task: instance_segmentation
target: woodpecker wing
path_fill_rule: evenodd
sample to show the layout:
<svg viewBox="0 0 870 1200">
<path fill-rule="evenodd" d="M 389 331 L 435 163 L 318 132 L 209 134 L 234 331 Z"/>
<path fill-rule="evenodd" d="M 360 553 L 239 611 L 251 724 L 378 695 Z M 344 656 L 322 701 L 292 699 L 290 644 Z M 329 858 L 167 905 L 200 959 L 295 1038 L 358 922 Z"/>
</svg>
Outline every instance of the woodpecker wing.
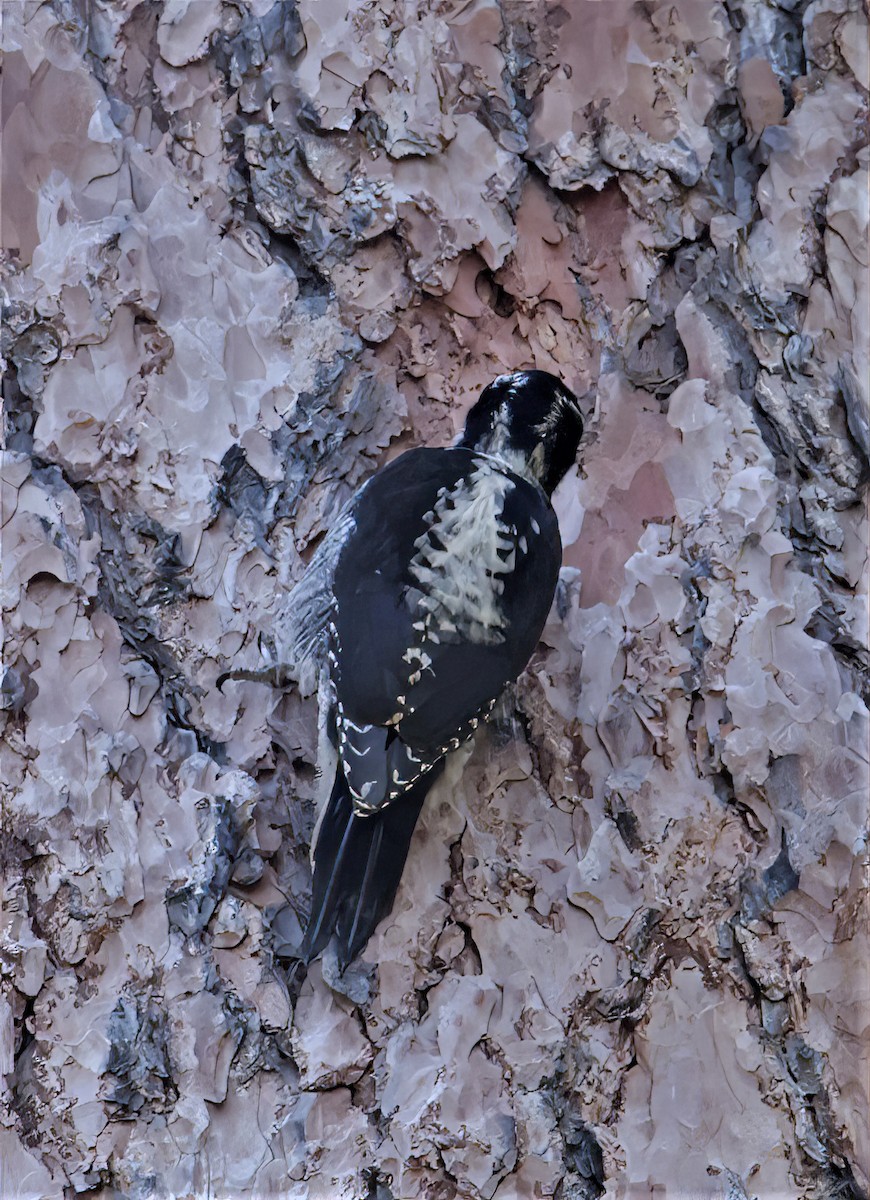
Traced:
<svg viewBox="0 0 870 1200">
<path fill-rule="evenodd" d="M 535 647 L 552 603 L 562 555 L 556 518 L 542 490 L 492 458 L 463 448 L 408 451 L 371 479 L 353 503 L 353 529 L 342 544 L 334 574 L 330 656 L 335 687 L 340 758 L 357 813 L 375 812 L 396 799 L 469 735 L 491 708 L 504 686 L 521 672 Z"/>
</svg>

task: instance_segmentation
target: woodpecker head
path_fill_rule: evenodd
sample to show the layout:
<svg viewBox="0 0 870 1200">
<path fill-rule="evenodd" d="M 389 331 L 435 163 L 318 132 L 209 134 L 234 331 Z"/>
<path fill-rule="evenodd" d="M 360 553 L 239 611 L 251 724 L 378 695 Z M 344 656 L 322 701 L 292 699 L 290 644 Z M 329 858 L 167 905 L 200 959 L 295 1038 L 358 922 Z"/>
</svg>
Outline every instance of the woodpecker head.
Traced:
<svg viewBox="0 0 870 1200">
<path fill-rule="evenodd" d="M 546 371 L 530 370 L 499 376 L 483 392 L 467 416 L 464 432 L 457 444 L 501 459 L 514 471 L 534 478 L 549 496 L 575 460 L 577 449 L 583 430 L 583 423 L 577 399 L 556 377 Z"/>
</svg>

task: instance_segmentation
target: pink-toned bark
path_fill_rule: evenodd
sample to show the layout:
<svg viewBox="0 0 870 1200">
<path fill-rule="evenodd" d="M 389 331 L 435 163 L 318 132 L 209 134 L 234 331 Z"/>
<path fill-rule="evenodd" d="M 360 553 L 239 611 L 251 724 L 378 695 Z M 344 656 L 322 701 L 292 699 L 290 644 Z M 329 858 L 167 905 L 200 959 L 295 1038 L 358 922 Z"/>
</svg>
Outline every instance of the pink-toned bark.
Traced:
<svg viewBox="0 0 870 1200">
<path fill-rule="evenodd" d="M 487 1200 L 865 1195 L 870 1179 L 868 1095 L 866 521 L 861 499 L 868 468 L 867 15 L 858 0 L 768 4 L 758 0 L 472 0 L 124 1 L 88 6 L 27 0 L 4 5 L 2 230 L 8 304 L 4 325 L 6 447 L 1 457 L 3 638 L 0 1198 L 286 1197 L 295 1200 Z M 343 981 L 328 960 L 294 976 L 283 958 L 298 942 L 310 885 L 307 852 L 319 797 L 317 703 L 310 685 L 215 684 L 222 672 L 280 661 L 287 591 L 353 489 L 404 447 L 450 441 L 481 386 L 503 370 L 551 369 L 584 398 L 590 423 L 579 463 L 556 494 L 567 564 L 544 640 L 496 723 L 453 759 L 425 807 L 395 908 Z"/>
</svg>

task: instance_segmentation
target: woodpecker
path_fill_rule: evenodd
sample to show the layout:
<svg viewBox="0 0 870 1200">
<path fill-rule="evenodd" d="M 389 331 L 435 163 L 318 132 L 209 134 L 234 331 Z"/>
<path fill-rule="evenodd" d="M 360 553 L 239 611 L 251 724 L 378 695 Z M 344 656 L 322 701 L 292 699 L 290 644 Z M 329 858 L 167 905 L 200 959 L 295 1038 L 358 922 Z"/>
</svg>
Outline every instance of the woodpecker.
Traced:
<svg viewBox="0 0 870 1200">
<path fill-rule="evenodd" d="M 483 390 L 454 446 L 408 450 L 370 478 L 353 496 L 288 599 L 294 661 L 319 658 L 324 667 L 328 721 L 338 758 L 334 782 L 314 840 L 312 904 L 299 956 L 308 963 L 334 938 L 341 969 L 357 956 L 392 907 L 418 815 L 448 756 L 488 718 L 505 686 L 523 671 L 538 641 L 552 603 L 561 562 L 561 541 L 550 495 L 574 461 L 583 428 L 578 400 L 556 376 L 532 369 L 500 376 Z"/>
</svg>

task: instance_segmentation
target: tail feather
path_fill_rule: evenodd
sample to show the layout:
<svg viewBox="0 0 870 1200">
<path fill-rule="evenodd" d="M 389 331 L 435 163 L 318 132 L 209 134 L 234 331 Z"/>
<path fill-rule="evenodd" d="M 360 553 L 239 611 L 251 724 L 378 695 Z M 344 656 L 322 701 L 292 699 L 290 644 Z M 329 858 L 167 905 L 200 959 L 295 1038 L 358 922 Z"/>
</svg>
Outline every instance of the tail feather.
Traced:
<svg viewBox="0 0 870 1200">
<path fill-rule="evenodd" d="M 354 814 L 343 770 L 339 766 L 330 799 L 319 830 L 314 852 L 314 873 L 310 919 L 299 954 L 308 963 L 321 952 L 334 934 L 336 938 L 339 962 L 343 968 L 363 949 L 380 921 L 391 911 L 417 820 L 435 771 L 381 812 L 366 817 Z"/>
<path fill-rule="evenodd" d="M 343 901 L 345 884 L 342 877 L 346 868 L 349 875 L 353 870 L 352 862 L 345 868 L 348 852 L 354 849 L 355 825 L 358 821 L 348 803 L 343 805 L 344 796 L 337 795 L 334 788 L 332 799 L 328 830 L 321 828 L 316 850 L 311 913 L 303 944 L 302 954 L 306 962 L 311 960 L 327 943 L 335 925 L 336 915 Z M 320 853 L 325 836 L 324 854 Z M 321 870 L 321 857 L 324 861 Z M 333 806 L 332 801 L 339 801 Z"/>
<path fill-rule="evenodd" d="M 355 946 L 358 938 L 370 921 L 366 922 L 366 914 L 370 913 L 376 898 L 373 892 L 373 884 L 376 877 L 376 867 L 383 841 L 384 823 L 380 819 L 373 831 L 372 842 L 367 861 L 366 868 L 355 903 L 351 907 L 353 912 L 345 912 L 344 917 L 352 917 L 349 930 L 346 930 L 347 920 L 339 919 L 339 940 L 346 949 L 350 961 L 355 955 Z"/>
</svg>

